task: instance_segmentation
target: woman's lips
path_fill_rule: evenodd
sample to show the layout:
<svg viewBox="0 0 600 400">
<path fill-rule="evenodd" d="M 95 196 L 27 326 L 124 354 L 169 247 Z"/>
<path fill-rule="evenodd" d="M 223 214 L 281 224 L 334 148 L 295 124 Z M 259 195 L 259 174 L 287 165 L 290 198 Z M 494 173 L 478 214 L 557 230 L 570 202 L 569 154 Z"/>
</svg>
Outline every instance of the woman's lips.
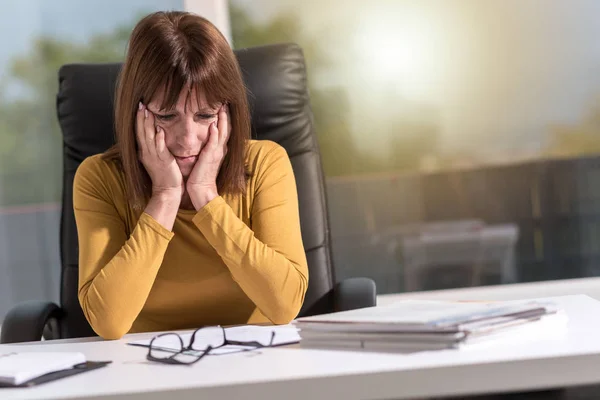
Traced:
<svg viewBox="0 0 600 400">
<path fill-rule="evenodd" d="M 176 160 L 179 162 L 186 164 L 191 163 L 195 163 L 197 156 L 193 156 L 183 157 L 175 156 Z"/>
</svg>

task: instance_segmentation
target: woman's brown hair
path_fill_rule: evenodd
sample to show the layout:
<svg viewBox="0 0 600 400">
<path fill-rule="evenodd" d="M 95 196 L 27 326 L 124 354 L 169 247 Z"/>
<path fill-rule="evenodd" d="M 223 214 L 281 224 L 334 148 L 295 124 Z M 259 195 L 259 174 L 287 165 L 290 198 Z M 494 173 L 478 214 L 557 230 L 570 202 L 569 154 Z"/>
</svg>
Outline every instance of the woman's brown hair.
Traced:
<svg viewBox="0 0 600 400">
<path fill-rule="evenodd" d="M 226 39 L 212 23 L 197 15 L 185 12 L 156 12 L 145 17 L 135 27 L 130 38 L 126 57 L 117 84 L 115 103 L 115 119 L 116 145 L 104 154 L 104 158 L 118 161 L 121 165 L 125 176 L 128 195 L 136 209 L 142 208 L 151 195 L 151 179 L 139 160 L 135 131 L 135 117 L 140 101 L 147 105 L 160 90 L 164 90 L 161 109 L 170 109 L 175 106 L 182 91 L 186 88 L 204 94 L 209 105 L 216 107 L 225 101 L 229 105 L 231 132 L 228 142 L 228 150 L 217 178 L 217 187 L 220 194 L 244 192 L 246 179 L 244 160 L 246 143 L 250 136 L 250 120 L 245 87 L 237 60 Z"/>
</svg>

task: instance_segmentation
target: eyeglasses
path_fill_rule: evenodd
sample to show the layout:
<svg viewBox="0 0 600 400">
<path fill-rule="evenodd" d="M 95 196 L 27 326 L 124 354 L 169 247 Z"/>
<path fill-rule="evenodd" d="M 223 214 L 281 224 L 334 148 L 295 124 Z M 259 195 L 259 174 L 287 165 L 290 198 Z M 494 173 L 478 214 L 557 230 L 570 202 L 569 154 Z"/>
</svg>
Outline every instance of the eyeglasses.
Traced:
<svg viewBox="0 0 600 400">
<path fill-rule="evenodd" d="M 271 332 L 271 337 L 268 344 L 261 343 L 257 341 L 242 341 L 228 340 L 226 336 L 226 332 L 224 328 L 220 326 L 211 326 L 196 329 L 191 335 L 189 339 L 189 344 L 185 345 L 184 340 L 178 333 L 165 333 L 154 337 L 150 342 L 147 356 L 147 360 L 157 362 L 168 364 L 185 365 L 190 365 L 197 362 L 214 350 L 223 348 L 228 345 L 237 346 L 232 352 L 241 351 L 249 351 L 273 346 L 275 335 L 275 331 Z"/>
</svg>

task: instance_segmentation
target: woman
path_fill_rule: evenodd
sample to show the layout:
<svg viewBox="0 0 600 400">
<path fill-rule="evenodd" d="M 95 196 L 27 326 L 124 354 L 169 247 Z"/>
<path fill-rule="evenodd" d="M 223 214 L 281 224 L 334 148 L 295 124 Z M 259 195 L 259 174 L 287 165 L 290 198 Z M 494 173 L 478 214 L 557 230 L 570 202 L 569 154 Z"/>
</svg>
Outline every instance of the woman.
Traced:
<svg viewBox="0 0 600 400">
<path fill-rule="evenodd" d="M 289 159 L 284 149 L 273 142 L 250 140 L 249 114 L 245 89 L 236 59 L 226 40 L 210 22 L 196 15 L 180 12 L 158 12 L 145 17 L 133 30 L 117 89 L 115 112 L 117 144 L 105 154 L 89 157 L 78 168 L 74 183 L 74 207 L 79 239 L 79 300 L 85 315 L 95 332 L 106 339 L 117 339 L 129 332 L 159 331 L 192 328 L 208 325 L 270 322 L 276 324 L 288 323 L 299 313 L 308 284 L 308 268 L 301 237 L 295 180 Z"/>
</svg>

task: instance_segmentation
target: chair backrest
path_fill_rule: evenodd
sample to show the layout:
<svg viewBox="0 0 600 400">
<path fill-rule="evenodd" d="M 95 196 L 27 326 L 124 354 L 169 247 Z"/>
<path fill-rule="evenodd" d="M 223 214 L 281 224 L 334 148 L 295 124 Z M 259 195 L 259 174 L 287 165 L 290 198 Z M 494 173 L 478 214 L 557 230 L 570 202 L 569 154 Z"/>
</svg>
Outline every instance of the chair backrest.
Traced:
<svg viewBox="0 0 600 400">
<path fill-rule="evenodd" d="M 235 52 L 243 73 L 251 109 L 253 138 L 275 141 L 285 148 L 292 162 L 298 190 L 302 235 L 309 266 L 309 286 L 301 316 L 333 311 L 330 293 L 335 281 L 331 255 L 329 226 L 323 173 L 308 95 L 305 64 L 302 49 L 294 44 L 280 44 L 239 50 Z M 61 305 L 65 313 L 60 329 L 60 337 L 77 337 L 94 335 L 82 312 L 77 298 L 78 282 L 78 240 L 72 202 L 73 179 L 78 166 L 86 157 L 103 152 L 114 143 L 114 125 L 113 121 L 114 91 L 121 64 L 70 64 L 62 67 L 59 72 L 59 92 L 57 96 L 57 113 L 63 136 L 63 148 L 64 162 L 62 212 L 60 236 L 62 269 L 61 284 Z"/>
</svg>

